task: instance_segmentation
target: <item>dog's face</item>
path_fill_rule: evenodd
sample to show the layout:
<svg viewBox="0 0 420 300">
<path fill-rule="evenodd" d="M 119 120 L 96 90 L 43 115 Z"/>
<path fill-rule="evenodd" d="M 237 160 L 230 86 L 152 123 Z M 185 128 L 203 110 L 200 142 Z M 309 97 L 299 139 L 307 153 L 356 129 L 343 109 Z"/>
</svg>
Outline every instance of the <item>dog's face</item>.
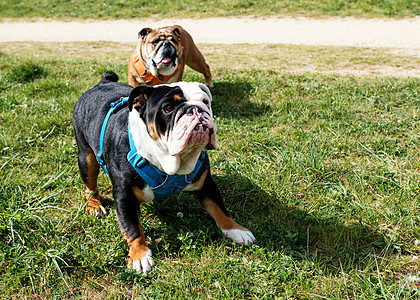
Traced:
<svg viewBox="0 0 420 300">
<path fill-rule="evenodd" d="M 178 58 L 182 52 L 182 47 L 180 44 L 180 32 L 177 28 L 168 26 L 156 29 L 146 28 L 143 29 L 138 33 L 139 41 L 137 48 L 137 56 L 149 64 L 149 70 L 157 69 L 162 74 L 168 73 L 169 74 L 176 69 L 178 62 Z"/>
<path fill-rule="evenodd" d="M 192 170 L 199 155 L 202 150 L 216 148 L 216 129 L 213 119 L 211 105 L 212 98 L 209 90 L 204 84 L 192 82 L 179 82 L 168 85 L 162 85 L 154 87 L 142 86 L 133 89 L 129 98 L 130 120 L 130 126 L 142 131 L 147 130 L 147 136 L 139 132 L 136 133 L 136 129 L 132 130 L 133 139 L 140 139 L 139 143 L 147 154 L 142 153 L 143 156 L 153 156 L 152 160 L 156 159 L 167 174 L 174 173 L 188 173 Z M 177 158 L 177 166 L 173 166 L 174 160 L 167 157 Z"/>
</svg>

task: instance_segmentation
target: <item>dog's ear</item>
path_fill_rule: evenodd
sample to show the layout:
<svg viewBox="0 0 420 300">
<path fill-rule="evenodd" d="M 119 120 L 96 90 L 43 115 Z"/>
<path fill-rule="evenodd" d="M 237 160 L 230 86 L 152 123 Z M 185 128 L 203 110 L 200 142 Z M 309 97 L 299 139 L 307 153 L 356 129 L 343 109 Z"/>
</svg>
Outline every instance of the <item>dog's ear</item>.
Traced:
<svg viewBox="0 0 420 300">
<path fill-rule="evenodd" d="M 148 35 L 152 30 L 151 28 L 143 28 L 138 34 L 138 38 L 140 38 L 144 39 L 144 37 Z"/>
<path fill-rule="evenodd" d="M 172 29 L 172 31 L 173 33 L 178 36 L 181 35 L 179 28 L 175 27 Z"/>
<path fill-rule="evenodd" d="M 198 84 L 200 89 L 205 93 L 207 94 L 209 102 L 211 103 L 212 101 L 212 97 L 211 93 L 209 89 L 205 84 L 200 83 Z"/>
<path fill-rule="evenodd" d="M 177 38 L 179 42 L 180 38 L 181 33 L 179 29 L 180 28 L 175 27 L 172 29 L 172 32 Z"/>
<path fill-rule="evenodd" d="M 153 90 L 153 88 L 149 86 L 142 85 L 137 87 L 132 90 L 129 96 L 128 107 L 130 112 L 131 112 L 133 108 L 137 110 L 138 111 L 146 104 Z"/>
</svg>

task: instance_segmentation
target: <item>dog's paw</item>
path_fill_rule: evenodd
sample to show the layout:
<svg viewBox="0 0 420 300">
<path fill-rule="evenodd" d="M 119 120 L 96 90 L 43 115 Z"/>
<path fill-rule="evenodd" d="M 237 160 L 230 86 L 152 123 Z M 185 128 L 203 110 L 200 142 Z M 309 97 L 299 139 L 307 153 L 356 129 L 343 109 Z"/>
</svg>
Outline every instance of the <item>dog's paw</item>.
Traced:
<svg viewBox="0 0 420 300">
<path fill-rule="evenodd" d="M 146 252 L 146 253 L 142 259 L 133 261 L 132 263 L 132 267 L 136 272 L 145 274 L 150 271 L 154 267 L 155 263 L 153 259 L 152 258 L 152 253 L 150 249 Z"/>
<path fill-rule="evenodd" d="M 91 215 L 95 217 L 102 217 L 107 215 L 106 212 L 105 208 L 101 205 L 97 205 L 99 206 L 89 206 L 86 208 L 86 212 Z"/>
<path fill-rule="evenodd" d="M 95 197 L 93 197 L 89 199 L 86 209 L 86 213 L 96 217 L 101 217 L 106 216 L 106 211 L 104 207 L 102 205 L 100 201 L 100 200 Z"/>
<path fill-rule="evenodd" d="M 231 239 L 235 242 L 240 244 L 244 246 L 248 246 L 254 243 L 256 239 L 255 238 L 251 231 L 247 230 L 235 229 L 222 230 L 222 231 L 225 235 L 227 237 Z"/>
</svg>

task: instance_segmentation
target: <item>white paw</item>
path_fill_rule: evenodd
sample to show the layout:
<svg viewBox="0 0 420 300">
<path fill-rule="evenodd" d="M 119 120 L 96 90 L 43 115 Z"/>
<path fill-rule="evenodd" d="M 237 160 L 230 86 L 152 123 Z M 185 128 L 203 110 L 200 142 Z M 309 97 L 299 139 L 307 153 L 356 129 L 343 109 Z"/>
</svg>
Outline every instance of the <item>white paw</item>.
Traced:
<svg viewBox="0 0 420 300">
<path fill-rule="evenodd" d="M 149 249 L 146 254 L 141 260 L 137 260 L 133 261 L 132 266 L 133 269 L 140 273 L 141 271 L 144 275 L 145 274 L 151 270 L 155 264 L 154 260 L 152 258 L 152 253 L 150 249 Z"/>
<path fill-rule="evenodd" d="M 235 242 L 245 246 L 248 246 L 255 242 L 255 238 L 251 231 L 246 230 L 246 231 L 238 229 L 234 229 L 224 230 L 222 228 L 222 232 L 226 235 L 225 236 L 231 239 Z"/>
<path fill-rule="evenodd" d="M 89 214 L 93 216 L 98 218 L 105 217 L 107 214 L 105 208 L 101 205 L 97 206 L 99 207 L 92 208 L 88 208 L 87 211 Z"/>
</svg>

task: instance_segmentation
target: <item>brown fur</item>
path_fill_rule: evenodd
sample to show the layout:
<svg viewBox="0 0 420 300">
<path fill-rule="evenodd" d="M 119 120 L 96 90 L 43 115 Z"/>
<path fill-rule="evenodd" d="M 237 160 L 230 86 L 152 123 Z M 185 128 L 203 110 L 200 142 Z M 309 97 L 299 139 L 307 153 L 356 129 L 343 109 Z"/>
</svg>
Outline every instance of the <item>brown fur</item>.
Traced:
<svg viewBox="0 0 420 300">
<path fill-rule="evenodd" d="M 99 165 L 96 159 L 96 157 L 91 149 L 89 149 L 89 154 L 86 158 L 88 168 L 87 173 L 88 171 L 88 178 L 87 184 L 85 188 L 85 199 L 89 201 L 86 208 L 86 212 L 90 214 L 95 214 L 99 215 L 104 214 L 105 210 L 100 202 L 99 193 L 97 189 L 97 179 L 99 172 Z"/>
<path fill-rule="evenodd" d="M 139 202 L 139 203 L 143 203 L 146 202 L 145 199 L 144 191 L 136 186 L 132 186 L 134 187 L 132 189 L 135 196 Z"/>
<path fill-rule="evenodd" d="M 134 63 L 134 57 L 137 55 L 140 60 L 147 64 L 147 58 L 146 54 L 151 52 L 151 41 L 160 35 L 170 39 L 180 41 L 178 42 L 172 42 L 177 51 L 178 57 L 179 68 L 177 72 L 167 83 L 176 82 L 181 81 L 185 65 L 187 65 L 193 69 L 203 74 L 205 78 L 205 84 L 212 88 L 213 84 L 210 69 L 201 53 L 195 44 L 188 32 L 178 25 L 171 26 L 154 29 L 147 28 L 145 31 L 149 33 L 143 37 L 139 37 L 137 48 L 130 56 L 128 66 L 128 84 L 134 87 L 147 83 L 142 78 Z M 167 30 L 165 32 L 161 32 L 162 28 Z M 144 28 L 141 32 L 145 30 Z"/>
<path fill-rule="evenodd" d="M 189 190 L 200 190 L 203 186 L 206 178 L 208 174 L 208 170 L 207 170 L 203 172 L 203 174 L 198 181 L 195 182 L 190 184 L 189 186 Z"/>
<path fill-rule="evenodd" d="M 205 199 L 202 203 L 205 209 L 216 222 L 219 227 L 224 230 L 238 229 L 240 230 L 247 231 L 249 230 L 245 228 L 234 221 L 232 217 L 228 216 L 221 210 L 220 206 L 210 199 Z"/>
<path fill-rule="evenodd" d="M 149 249 L 146 243 L 144 232 L 141 225 L 140 220 L 140 214 L 138 214 L 138 221 L 139 219 L 138 228 L 140 233 L 140 237 L 133 239 L 128 237 L 126 233 L 122 231 L 124 238 L 125 238 L 129 248 L 127 263 L 127 268 L 131 267 L 133 261 L 140 260 L 144 257 Z"/>
<path fill-rule="evenodd" d="M 156 128 L 156 124 L 154 123 L 150 123 L 147 125 L 148 131 L 148 132 L 151 138 L 156 141 L 159 140 L 160 137 L 158 133 Z"/>
</svg>

